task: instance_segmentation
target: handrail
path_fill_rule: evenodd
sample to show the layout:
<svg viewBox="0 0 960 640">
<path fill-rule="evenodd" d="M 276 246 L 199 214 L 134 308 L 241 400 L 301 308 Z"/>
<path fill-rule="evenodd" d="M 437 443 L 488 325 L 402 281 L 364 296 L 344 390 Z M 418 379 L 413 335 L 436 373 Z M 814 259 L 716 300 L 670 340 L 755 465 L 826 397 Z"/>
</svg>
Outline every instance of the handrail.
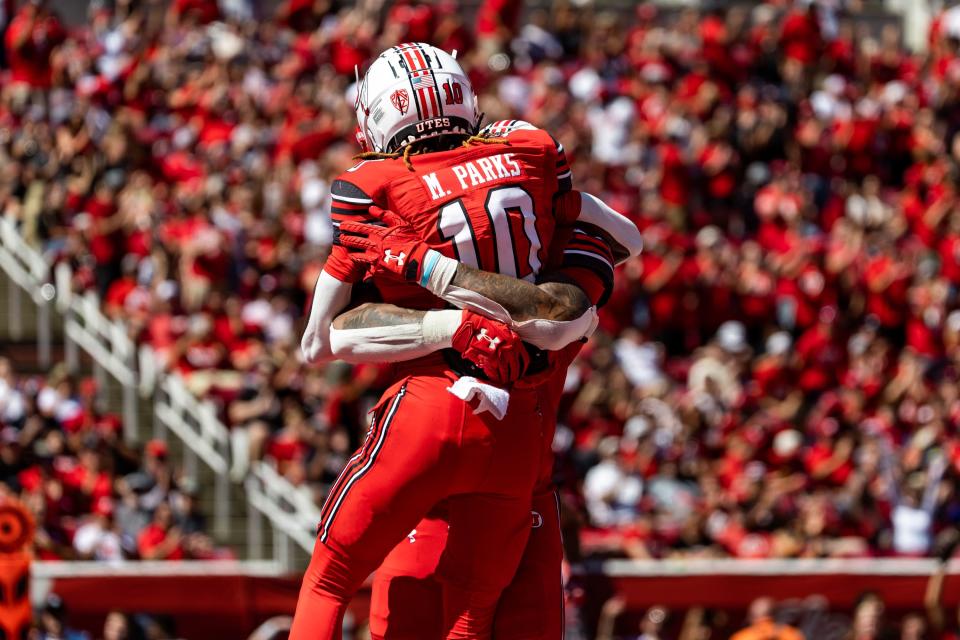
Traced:
<svg viewBox="0 0 960 640">
<path fill-rule="evenodd" d="M 130 357 L 134 351 L 133 342 L 126 333 L 125 327 L 117 322 L 108 320 L 99 310 L 99 301 L 95 293 L 89 292 L 85 295 L 73 297 L 68 309 L 67 318 L 65 326 L 71 340 L 76 341 L 94 360 L 98 365 L 107 369 L 116 380 L 125 386 L 135 384 L 137 374 Z"/>
<path fill-rule="evenodd" d="M 228 457 L 229 435 L 225 427 L 217 421 L 209 402 L 201 402 L 187 390 L 181 377 L 175 373 L 163 377 L 156 390 L 158 395 L 155 408 L 158 418 L 180 438 L 189 444 L 211 470 L 218 474 L 226 474 L 229 469 Z"/>
<path fill-rule="evenodd" d="M 250 506 L 268 519 L 273 528 L 275 555 L 284 566 L 291 566 L 291 559 L 286 544 L 286 540 L 291 540 L 307 553 L 311 553 L 316 539 L 316 527 L 320 518 L 320 512 L 309 493 L 303 488 L 295 487 L 268 464 L 259 461 L 252 464 L 244 484 Z M 251 548 L 251 555 L 255 555 L 258 551 Z M 251 540 L 251 546 L 260 542 Z"/>
<path fill-rule="evenodd" d="M 49 279 L 49 267 L 41 255 L 26 244 L 10 219 L 5 216 L 0 216 L 0 259 L 3 269 L 14 282 L 28 293 L 37 305 L 44 304 L 50 301 L 42 296 L 42 286 L 32 287 L 36 283 L 46 283 Z"/>
</svg>

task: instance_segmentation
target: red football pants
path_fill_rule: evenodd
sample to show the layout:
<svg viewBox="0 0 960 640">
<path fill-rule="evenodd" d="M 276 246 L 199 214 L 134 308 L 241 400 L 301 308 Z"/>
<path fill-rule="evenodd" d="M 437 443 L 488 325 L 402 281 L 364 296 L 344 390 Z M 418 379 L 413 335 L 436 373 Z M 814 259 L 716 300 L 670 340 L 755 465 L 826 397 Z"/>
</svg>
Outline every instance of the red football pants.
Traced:
<svg viewBox="0 0 960 640">
<path fill-rule="evenodd" d="M 456 377 L 445 375 L 409 377 L 393 386 L 382 398 L 363 446 L 346 465 L 323 506 L 313 555 L 302 584 L 290 640 L 340 639 L 343 616 L 350 598 L 396 544 L 405 539 L 434 505 L 451 496 L 459 496 L 448 507 L 449 537 L 438 574 L 442 588 L 441 638 L 490 638 L 497 600 L 517 569 L 530 529 L 531 494 L 539 463 L 541 427 L 536 393 L 512 392 L 510 417 L 498 422 L 488 413 L 474 415 L 472 407 L 445 391 Z"/>
<path fill-rule="evenodd" d="M 447 508 L 461 498 L 455 497 L 438 506 L 427 518 L 420 521 L 410 535 L 393 549 L 376 572 L 373 585 L 370 619 L 370 632 L 372 640 L 436 640 L 442 637 L 444 594 L 441 584 L 445 551 L 456 532 L 447 529 Z M 532 508 L 532 529 L 520 562 L 510 583 L 502 593 L 495 614 L 493 638 L 497 640 L 560 640 L 563 636 L 563 592 L 561 570 L 563 553 L 557 497 L 551 492 L 535 496 Z"/>
</svg>

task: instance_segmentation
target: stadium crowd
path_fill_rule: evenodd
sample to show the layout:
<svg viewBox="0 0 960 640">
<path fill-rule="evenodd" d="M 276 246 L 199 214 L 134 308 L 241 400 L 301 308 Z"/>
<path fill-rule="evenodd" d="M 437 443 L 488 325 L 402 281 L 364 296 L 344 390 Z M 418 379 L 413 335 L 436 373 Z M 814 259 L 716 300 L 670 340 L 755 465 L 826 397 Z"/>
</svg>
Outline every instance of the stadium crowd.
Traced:
<svg viewBox="0 0 960 640">
<path fill-rule="evenodd" d="M 359 439 L 383 372 L 375 367 L 305 367 L 297 356 L 300 323 L 330 242 L 328 184 L 356 154 L 350 97 L 355 67 L 386 46 L 413 39 L 456 50 L 471 75 L 488 119 L 522 118 L 550 130 L 568 151 L 577 188 L 599 195 L 642 227 L 647 251 L 623 267 L 597 333 L 571 370 L 557 440 L 557 476 L 567 502 L 581 516 L 583 553 L 640 557 L 693 555 L 755 557 L 926 555 L 934 552 L 937 535 L 960 521 L 960 395 L 955 384 L 960 363 L 960 209 L 958 205 L 960 65 L 960 21 L 951 9 L 935 21 L 925 55 L 904 50 L 897 24 L 852 19 L 859 3 L 766 2 L 720 10 L 663 11 L 643 3 L 626 16 L 560 0 L 520 16 L 521 3 L 484 0 L 470 25 L 454 2 L 286 1 L 275 16 L 259 15 L 257 3 L 177 0 L 171 4 L 118 0 L 93 4 L 85 26 L 68 30 L 42 2 L 22 3 L 5 31 L 6 77 L 0 93 L 0 200 L 5 214 L 52 259 L 72 264 L 76 290 L 97 290 L 106 309 L 198 393 L 216 400 L 228 425 L 249 435 L 251 457 L 271 459 L 286 477 L 321 497 Z M 129 476 L 115 483 L 103 451 L 124 452 L 114 427 L 44 430 L 40 388 L 18 422 L 4 419 L 4 450 L 41 429 L 34 451 L 72 450 L 78 485 L 95 522 L 110 500 L 115 519 L 136 493 Z M 172 471 L 148 445 L 143 473 L 173 491 Z M 168 549 L 160 531 L 176 518 L 159 499 L 153 517 L 155 548 Z M 41 466 L 17 480 L 38 492 L 57 485 Z M 53 378 L 43 388 L 72 401 L 70 382 Z"/>
<path fill-rule="evenodd" d="M 45 376 L 19 375 L 8 359 L 0 357 L 0 478 L 0 495 L 19 498 L 33 516 L 35 527 L 34 555 L 41 560 L 75 559 L 114 562 L 138 558 L 155 560 L 223 557 L 227 551 L 216 549 L 205 531 L 205 518 L 197 506 L 197 489 L 173 467 L 165 442 L 150 440 L 140 452 L 123 443 L 121 418 L 101 409 L 97 399 L 97 383 L 91 378 L 76 380 L 60 365 Z"/>
</svg>

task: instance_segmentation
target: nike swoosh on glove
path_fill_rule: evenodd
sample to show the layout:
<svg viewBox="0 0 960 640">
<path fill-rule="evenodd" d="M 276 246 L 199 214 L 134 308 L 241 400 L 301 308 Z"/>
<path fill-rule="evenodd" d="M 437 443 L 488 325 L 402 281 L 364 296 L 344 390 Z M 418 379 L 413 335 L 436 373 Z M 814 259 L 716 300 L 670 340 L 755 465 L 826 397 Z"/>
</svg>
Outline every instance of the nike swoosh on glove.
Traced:
<svg viewBox="0 0 960 640">
<path fill-rule="evenodd" d="M 485 317 L 470 311 L 464 311 L 461 323 L 453 337 L 452 347 L 461 354 L 463 358 L 478 366 L 492 383 L 504 386 L 511 384 L 523 375 L 529 363 L 529 355 L 520 337 L 506 324 Z"/>
<path fill-rule="evenodd" d="M 347 249 L 354 260 L 368 264 L 370 275 L 387 274 L 400 277 L 410 282 L 420 282 L 423 274 L 424 259 L 430 247 L 417 233 L 409 222 L 394 212 L 372 205 L 369 210 L 372 217 L 386 224 L 382 226 L 376 224 L 347 221 L 341 223 L 339 228 L 340 234 L 339 241 Z"/>
</svg>

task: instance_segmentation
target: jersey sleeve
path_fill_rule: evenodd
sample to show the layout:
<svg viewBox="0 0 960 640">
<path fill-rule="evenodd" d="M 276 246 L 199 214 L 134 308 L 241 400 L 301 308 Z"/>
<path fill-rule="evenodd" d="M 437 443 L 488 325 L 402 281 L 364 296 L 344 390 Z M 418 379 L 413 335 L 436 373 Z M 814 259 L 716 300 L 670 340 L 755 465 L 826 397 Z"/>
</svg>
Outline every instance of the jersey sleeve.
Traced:
<svg viewBox="0 0 960 640">
<path fill-rule="evenodd" d="M 375 203 L 373 199 L 354 183 L 342 178 L 337 178 L 331 186 L 331 219 L 334 231 L 334 243 L 324 269 L 327 273 L 344 282 L 356 283 L 362 280 L 366 271 L 366 266 L 351 259 L 346 249 L 339 243 L 339 226 L 341 222 L 349 220 L 360 221 L 367 218 L 368 208 Z"/>
<path fill-rule="evenodd" d="M 553 203 L 554 216 L 558 225 L 571 225 L 575 224 L 580 215 L 582 198 L 580 191 L 570 190 L 555 195 Z"/>
<path fill-rule="evenodd" d="M 481 136 L 520 141 L 534 141 L 553 150 L 551 154 L 556 166 L 556 174 L 559 193 L 572 190 L 572 172 L 562 144 L 546 131 L 522 120 L 503 120 L 486 125 L 480 132 Z"/>
<path fill-rule="evenodd" d="M 575 225 L 564 247 L 557 271 L 576 283 L 588 296 L 593 304 L 599 307 L 606 303 L 611 294 L 614 281 L 614 261 L 612 249 L 606 240 L 600 235 L 593 232 L 589 225 Z"/>
<path fill-rule="evenodd" d="M 557 157 L 556 160 L 556 168 L 558 184 L 558 192 L 561 193 L 572 191 L 572 173 L 571 168 L 567 159 L 563 145 L 551 135 L 551 139 L 554 143 Z"/>
</svg>

